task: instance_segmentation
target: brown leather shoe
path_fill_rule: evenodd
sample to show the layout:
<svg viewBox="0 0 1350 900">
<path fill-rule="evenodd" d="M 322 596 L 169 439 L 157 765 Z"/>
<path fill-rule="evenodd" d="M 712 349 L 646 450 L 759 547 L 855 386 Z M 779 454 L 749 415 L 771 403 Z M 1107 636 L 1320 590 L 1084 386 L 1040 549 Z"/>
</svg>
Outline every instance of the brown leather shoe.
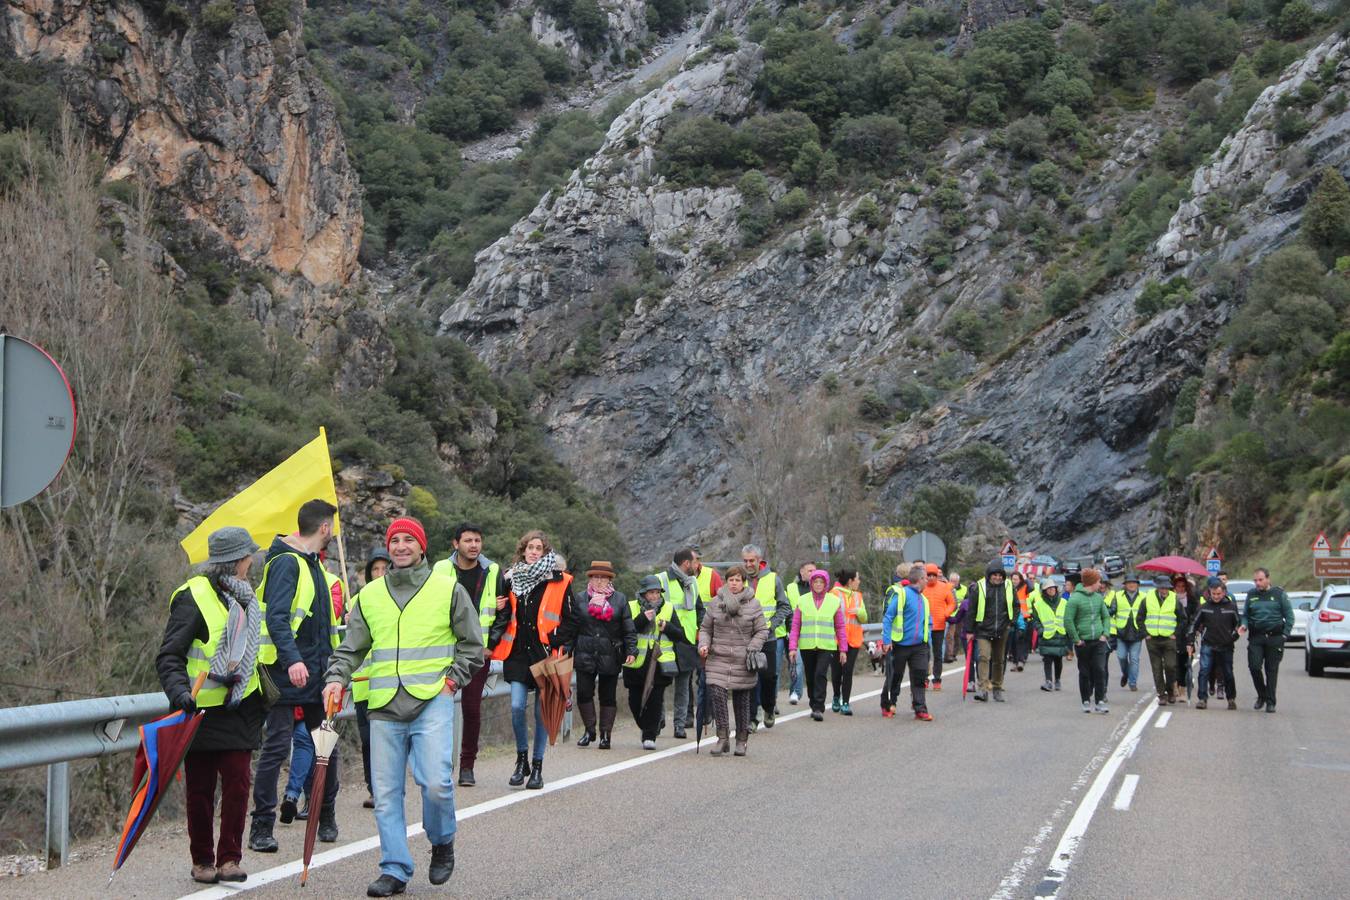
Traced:
<svg viewBox="0 0 1350 900">
<path fill-rule="evenodd" d="M 216 884 L 219 878 L 218 871 L 214 865 L 193 865 L 191 872 L 192 879 L 196 882 L 206 884 Z"/>
<path fill-rule="evenodd" d="M 248 875 L 240 866 L 238 862 L 227 862 L 221 864 L 218 868 L 218 879 L 222 882 L 242 882 L 247 880 Z"/>
</svg>

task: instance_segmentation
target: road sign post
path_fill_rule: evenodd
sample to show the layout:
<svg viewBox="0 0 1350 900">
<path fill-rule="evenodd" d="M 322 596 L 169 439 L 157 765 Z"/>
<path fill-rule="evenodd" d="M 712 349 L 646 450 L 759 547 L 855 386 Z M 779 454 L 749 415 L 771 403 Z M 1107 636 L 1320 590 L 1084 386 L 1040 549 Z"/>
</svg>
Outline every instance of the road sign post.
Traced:
<svg viewBox="0 0 1350 900">
<path fill-rule="evenodd" d="M 45 351 L 33 344 L 11 335 L 0 334 L 0 507 L 14 506 L 40 493 L 55 479 L 73 447 L 76 419 L 74 395 L 62 369 Z"/>
<path fill-rule="evenodd" d="M 903 558 L 907 561 L 913 561 L 922 560 L 926 563 L 933 563 L 939 566 L 945 565 L 947 557 L 945 543 L 934 533 L 923 531 L 913 535 L 906 540 L 902 549 Z"/>
<path fill-rule="evenodd" d="M 1017 556 L 1016 544 L 1011 540 L 1007 540 L 1003 546 L 1001 554 L 1002 558 L 1001 562 L 1004 569 L 1010 573 L 1016 568 Z"/>
<path fill-rule="evenodd" d="M 1206 567 L 1207 571 L 1210 576 L 1217 576 L 1222 568 L 1222 558 L 1218 550 L 1217 546 L 1210 549 L 1206 559 Z"/>
<path fill-rule="evenodd" d="M 1312 545 L 1312 549 L 1314 558 L 1321 558 L 1330 557 L 1332 548 L 1325 531 L 1321 531 L 1318 535 Z"/>
</svg>

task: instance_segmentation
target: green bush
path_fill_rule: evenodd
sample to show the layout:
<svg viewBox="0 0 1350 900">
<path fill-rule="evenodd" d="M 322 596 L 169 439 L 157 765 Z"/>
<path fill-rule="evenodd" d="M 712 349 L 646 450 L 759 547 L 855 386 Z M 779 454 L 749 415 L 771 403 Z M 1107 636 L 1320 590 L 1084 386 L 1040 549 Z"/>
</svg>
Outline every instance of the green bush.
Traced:
<svg viewBox="0 0 1350 900">
<path fill-rule="evenodd" d="M 1236 57 L 1241 45 L 1241 36 L 1237 24 L 1230 19 L 1220 17 L 1210 10 L 1198 5 L 1185 7 L 1177 11 L 1163 33 L 1161 48 L 1170 70 L 1176 77 L 1188 80 L 1197 80 L 1212 71 L 1230 64 Z"/>
<path fill-rule="evenodd" d="M 677 122 L 664 136 L 657 149 L 657 171 L 678 183 L 689 185 L 714 183 L 718 172 L 735 168 L 742 162 L 741 144 L 734 129 L 726 123 L 704 116 L 695 116 Z"/>
<path fill-rule="evenodd" d="M 1326 167 L 1322 171 L 1317 187 L 1305 208 L 1299 231 L 1313 246 L 1325 251 L 1333 258 L 1350 249 L 1350 188 L 1336 167 Z"/>
<path fill-rule="evenodd" d="M 856 204 L 850 221 L 862 224 L 869 228 L 877 228 L 884 224 L 885 219 L 877 203 L 870 197 L 864 197 Z"/>
<path fill-rule="evenodd" d="M 977 482 L 1001 485 L 1013 483 L 1016 476 L 1016 470 L 1002 450 L 991 444 L 981 441 L 975 441 L 940 456 L 940 460 L 951 465 L 960 478 Z"/>
<path fill-rule="evenodd" d="M 1166 309 L 1189 302 L 1192 298 L 1190 282 L 1184 277 L 1179 276 L 1164 282 L 1148 281 L 1135 300 L 1136 311 L 1143 316 L 1151 317 Z"/>
<path fill-rule="evenodd" d="M 608 19 L 595 0 L 572 0 L 568 21 L 580 44 L 587 49 L 594 50 L 604 45 L 608 32 Z"/>
<path fill-rule="evenodd" d="M 978 357 L 984 352 L 987 326 L 984 317 L 972 310 L 962 310 L 952 315 L 941 331 L 952 340 L 959 348 Z"/>
<path fill-rule="evenodd" d="M 823 257 L 828 251 L 829 246 L 826 236 L 821 228 L 817 227 L 811 230 L 804 242 L 803 253 L 807 258 L 816 259 Z"/>
<path fill-rule="evenodd" d="M 1043 298 L 1048 313 L 1052 316 L 1057 318 L 1066 315 L 1078 306 L 1083 294 L 1083 285 L 1078 276 L 1072 272 L 1064 272 L 1055 278 L 1046 289 Z"/>
<path fill-rule="evenodd" d="M 1027 181 L 1033 192 L 1050 196 L 1057 196 L 1063 189 L 1063 184 L 1059 167 L 1048 159 L 1035 164 L 1028 170 Z"/>
<path fill-rule="evenodd" d="M 211 0 L 201 9 L 200 20 L 203 28 L 210 33 L 219 36 L 228 34 L 236 19 L 236 12 L 234 0 Z"/>
<path fill-rule="evenodd" d="M 275 38 L 289 27 L 291 19 L 292 7 L 292 0 L 255 0 L 255 9 L 265 32 L 270 37 Z"/>
<path fill-rule="evenodd" d="M 805 190 L 799 187 L 787 192 L 774 206 L 774 213 L 776 218 L 781 221 L 789 221 L 800 217 L 811 207 L 811 201 Z"/>
<path fill-rule="evenodd" d="M 1305 36 L 1312 30 L 1316 21 L 1316 14 L 1307 0 L 1292 0 L 1283 6 L 1279 13 L 1276 23 L 1275 30 L 1280 37 L 1289 40 L 1296 40 Z"/>
<path fill-rule="evenodd" d="M 1201 379 L 1195 376 L 1191 376 L 1184 381 L 1174 401 L 1172 417 L 1172 427 L 1177 427 L 1191 424 L 1194 420 L 1196 412 L 1196 407 L 1202 383 Z"/>
<path fill-rule="evenodd" d="M 1043 119 L 1035 115 L 1028 115 L 1010 124 L 1005 131 L 1005 141 L 1008 149 L 1016 157 L 1036 160 L 1044 156 L 1048 148 L 1048 133 Z"/>
<path fill-rule="evenodd" d="M 894 173 L 904 156 L 907 132 L 899 120 L 891 116 L 881 115 L 869 115 L 854 119 L 847 119 L 840 124 L 831 147 L 840 159 L 862 169 L 884 175 Z"/>
</svg>

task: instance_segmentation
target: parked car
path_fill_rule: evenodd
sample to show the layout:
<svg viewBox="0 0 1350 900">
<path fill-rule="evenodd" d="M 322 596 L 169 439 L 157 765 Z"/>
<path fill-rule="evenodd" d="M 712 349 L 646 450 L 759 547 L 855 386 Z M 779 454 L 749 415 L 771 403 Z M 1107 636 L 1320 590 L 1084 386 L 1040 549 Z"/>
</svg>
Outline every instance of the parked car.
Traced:
<svg viewBox="0 0 1350 900">
<path fill-rule="evenodd" d="M 1305 668 L 1310 676 L 1321 677 L 1325 667 L 1350 668 L 1350 583 L 1327 586 L 1321 593 L 1311 612 L 1305 638 Z"/>
<path fill-rule="evenodd" d="M 1286 644 L 1294 644 L 1299 647 L 1303 647 L 1309 621 L 1312 616 L 1312 611 L 1320 595 L 1318 591 L 1289 591 L 1287 595 L 1293 608 L 1295 622 L 1290 635 L 1286 640 Z"/>
<path fill-rule="evenodd" d="M 1255 590 L 1255 585 L 1254 581 L 1248 580 L 1238 580 L 1230 579 L 1227 583 L 1227 589 L 1231 597 L 1233 597 L 1240 614 L 1245 611 L 1245 605 L 1247 596 L 1250 591 Z"/>
</svg>

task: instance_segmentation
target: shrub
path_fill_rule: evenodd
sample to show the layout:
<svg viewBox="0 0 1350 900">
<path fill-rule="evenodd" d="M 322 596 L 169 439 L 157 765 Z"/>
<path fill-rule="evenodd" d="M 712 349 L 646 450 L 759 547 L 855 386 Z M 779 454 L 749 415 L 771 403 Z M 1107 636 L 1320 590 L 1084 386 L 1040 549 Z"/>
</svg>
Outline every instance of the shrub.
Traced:
<svg viewBox="0 0 1350 900">
<path fill-rule="evenodd" d="M 679 183 L 688 185 L 712 183 L 719 171 L 737 167 L 741 161 L 739 141 L 732 126 L 706 116 L 696 116 L 680 121 L 664 135 L 657 149 L 657 168 L 660 173 Z"/>
<path fill-rule="evenodd" d="M 1161 48 L 1169 69 L 1176 77 L 1188 80 L 1197 80 L 1211 71 L 1231 64 L 1240 49 L 1240 33 L 1237 24 L 1228 18 L 1221 18 L 1208 9 L 1198 5 L 1182 8 L 1175 14 L 1165 30 L 1161 43 Z"/>
<path fill-rule="evenodd" d="M 1148 282 L 1136 298 L 1135 303 L 1136 311 L 1145 317 L 1152 317 L 1163 310 L 1189 301 L 1192 297 L 1189 280 L 1179 276 L 1164 283 L 1155 281 Z"/>
<path fill-rule="evenodd" d="M 1046 153 L 1048 146 L 1048 136 L 1044 121 L 1037 115 L 1028 115 L 1010 124 L 1005 131 L 1005 139 L 1008 149 L 1014 156 L 1025 159 L 1039 159 Z"/>
<path fill-rule="evenodd" d="M 851 162 L 860 167 L 881 174 L 894 173 L 903 157 L 906 134 L 904 126 L 895 117 L 883 115 L 870 115 L 846 120 L 840 124 L 832 147 L 840 159 Z"/>
<path fill-rule="evenodd" d="M 1281 143 L 1287 144 L 1299 140 L 1310 131 L 1311 125 L 1302 115 L 1292 109 L 1283 109 L 1276 118 L 1274 133 Z"/>
<path fill-rule="evenodd" d="M 292 6 L 291 0 L 255 0 L 255 8 L 261 24 L 268 36 L 275 38 L 290 26 Z"/>
<path fill-rule="evenodd" d="M 1336 167 L 1325 167 L 1317 186 L 1305 209 L 1300 228 L 1300 234 L 1306 237 L 1312 245 L 1335 256 L 1350 247 L 1350 188 Z"/>
<path fill-rule="evenodd" d="M 1287 40 L 1295 40 L 1306 36 L 1312 29 L 1316 20 L 1316 14 L 1307 0 L 1292 0 L 1282 8 L 1276 21 L 1275 31 L 1281 37 Z"/>
<path fill-rule="evenodd" d="M 812 144 L 819 146 L 819 130 L 809 117 L 800 112 L 788 111 L 754 116 L 744 122 L 738 130 L 738 137 L 745 141 L 749 150 L 765 163 L 789 165 L 795 161 L 805 145 Z"/>
<path fill-rule="evenodd" d="M 1077 307 L 1081 299 L 1083 291 L 1083 286 L 1078 276 L 1072 272 L 1064 272 L 1055 278 L 1047 288 L 1043 297 L 1046 308 L 1049 314 L 1057 318 L 1067 314 Z"/>
<path fill-rule="evenodd" d="M 1011 484 L 1015 479 L 1016 471 L 1005 453 L 994 445 L 981 441 L 976 441 L 938 457 L 943 461 L 951 464 L 961 478 L 965 479 L 994 484 Z"/>
<path fill-rule="evenodd" d="M 583 47 L 593 51 L 604 45 L 608 32 L 608 19 L 595 0 L 572 0 L 568 22 Z"/>
<path fill-rule="evenodd" d="M 202 9 L 200 18 L 203 28 L 214 35 L 223 36 L 229 32 L 236 18 L 236 12 L 233 0 L 211 0 Z"/>
<path fill-rule="evenodd" d="M 828 241 L 822 229 L 816 226 L 808 235 L 804 242 L 803 252 L 806 257 L 813 259 L 822 258 L 828 251 Z"/>
<path fill-rule="evenodd" d="M 870 197 L 863 197 L 854 208 L 851 221 L 863 224 L 869 228 L 876 228 L 883 224 L 884 218 L 878 204 Z"/>
<path fill-rule="evenodd" d="M 1202 384 L 1201 379 L 1195 376 L 1191 376 L 1184 381 L 1178 392 L 1173 406 L 1172 423 L 1173 427 L 1191 424 L 1194 420 L 1199 394 Z"/>
<path fill-rule="evenodd" d="M 1047 159 L 1033 165 L 1028 171 L 1028 185 L 1036 193 L 1051 196 L 1057 196 L 1063 188 L 1060 170 L 1056 164 Z"/>
<path fill-rule="evenodd" d="M 972 97 L 967 107 L 967 119 L 971 122 L 978 125 L 992 126 L 1000 124 L 1004 121 L 998 98 L 995 94 L 986 91 L 977 93 Z"/>
<path fill-rule="evenodd" d="M 737 51 L 739 44 L 735 36 L 732 32 L 723 30 L 717 33 L 711 42 L 711 46 L 715 52 L 726 53 Z"/>
<path fill-rule="evenodd" d="M 787 192 L 774 206 L 774 213 L 776 218 L 782 221 L 787 221 L 795 219 L 801 216 L 810 208 L 811 202 L 805 190 L 799 187 Z"/>
<path fill-rule="evenodd" d="M 959 348 L 977 357 L 983 353 L 985 347 L 986 325 L 984 318 L 973 310 L 963 310 L 954 314 L 943 329 L 943 334 L 951 338 Z"/>
<path fill-rule="evenodd" d="M 884 399 L 874 390 L 869 390 L 860 397 L 858 410 L 860 417 L 867 421 L 880 422 L 889 419 L 891 411 Z M 823 242 L 824 238 L 822 233 L 821 237 Z"/>
</svg>

